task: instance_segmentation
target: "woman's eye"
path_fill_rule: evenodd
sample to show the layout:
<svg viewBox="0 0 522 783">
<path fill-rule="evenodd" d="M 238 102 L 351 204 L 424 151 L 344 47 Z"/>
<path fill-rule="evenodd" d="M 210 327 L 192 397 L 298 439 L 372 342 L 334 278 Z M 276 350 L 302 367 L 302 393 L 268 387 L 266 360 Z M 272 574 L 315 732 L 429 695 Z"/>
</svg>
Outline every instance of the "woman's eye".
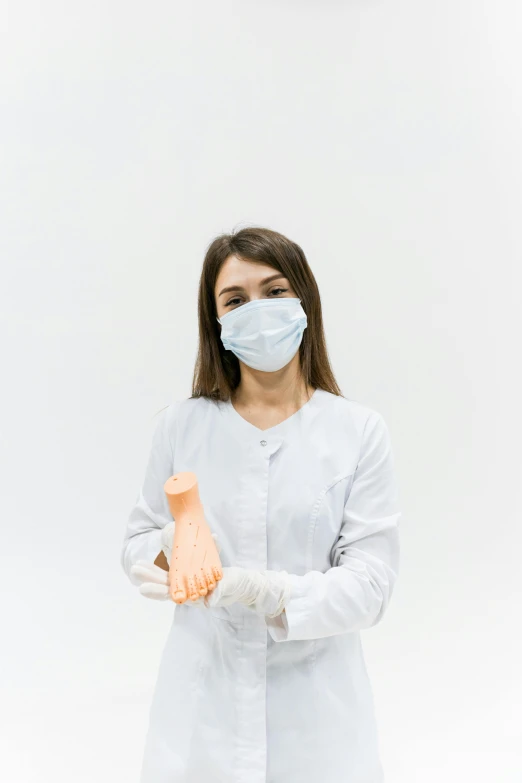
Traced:
<svg viewBox="0 0 522 783">
<path fill-rule="evenodd" d="M 270 294 L 273 294 L 284 293 L 288 291 L 288 289 L 280 287 L 270 290 Z M 240 298 L 238 297 L 234 297 L 234 298 L 228 301 L 225 305 L 225 307 L 229 307 L 227 306 L 233 305 L 240 302 Z"/>
</svg>

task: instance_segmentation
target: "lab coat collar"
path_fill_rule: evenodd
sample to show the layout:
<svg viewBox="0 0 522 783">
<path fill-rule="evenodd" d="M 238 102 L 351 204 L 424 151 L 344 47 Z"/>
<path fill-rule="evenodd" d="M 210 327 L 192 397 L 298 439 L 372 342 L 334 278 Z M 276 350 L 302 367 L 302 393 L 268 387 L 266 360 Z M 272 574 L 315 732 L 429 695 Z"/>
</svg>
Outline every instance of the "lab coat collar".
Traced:
<svg viewBox="0 0 522 783">
<path fill-rule="evenodd" d="M 227 419 L 227 424 L 236 436 L 243 442 L 248 441 L 263 449 L 263 454 L 268 457 L 275 453 L 285 441 L 285 439 L 302 416 L 307 414 L 317 404 L 322 393 L 322 389 L 316 389 L 309 400 L 297 411 L 278 424 L 263 430 L 249 422 L 238 413 L 230 400 L 222 403 L 224 412 Z"/>
</svg>

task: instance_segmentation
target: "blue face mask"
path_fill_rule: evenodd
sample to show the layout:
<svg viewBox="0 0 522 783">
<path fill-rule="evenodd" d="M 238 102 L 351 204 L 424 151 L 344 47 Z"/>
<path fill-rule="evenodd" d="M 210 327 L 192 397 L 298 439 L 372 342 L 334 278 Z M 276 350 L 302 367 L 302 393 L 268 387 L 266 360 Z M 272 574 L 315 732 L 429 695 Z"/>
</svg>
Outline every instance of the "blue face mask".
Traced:
<svg viewBox="0 0 522 783">
<path fill-rule="evenodd" d="M 254 369 L 269 372 L 279 370 L 290 362 L 299 348 L 307 321 L 307 317 L 298 298 L 292 297 L 286 297 L 275 299 L 256 299 L 238 307 L 217 320 L 222 325 L 221 340 L 226 350 L 230 350 L 243 362 Z"/>
</svg>

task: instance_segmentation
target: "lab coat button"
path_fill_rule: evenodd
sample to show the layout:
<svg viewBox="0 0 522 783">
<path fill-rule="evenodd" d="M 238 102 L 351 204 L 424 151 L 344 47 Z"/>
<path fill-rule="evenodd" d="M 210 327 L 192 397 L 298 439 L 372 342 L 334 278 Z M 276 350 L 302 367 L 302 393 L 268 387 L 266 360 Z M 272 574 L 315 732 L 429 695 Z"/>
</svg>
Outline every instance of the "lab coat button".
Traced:
<svg viewBox="0 0 522 783">
<path fill-rule="evenodd" d="M 260 444 L 263 446 L 267 445 L 267 441 L 266 440 L 262 440 L 261 442 L 260 440 Z"/>
</svg>

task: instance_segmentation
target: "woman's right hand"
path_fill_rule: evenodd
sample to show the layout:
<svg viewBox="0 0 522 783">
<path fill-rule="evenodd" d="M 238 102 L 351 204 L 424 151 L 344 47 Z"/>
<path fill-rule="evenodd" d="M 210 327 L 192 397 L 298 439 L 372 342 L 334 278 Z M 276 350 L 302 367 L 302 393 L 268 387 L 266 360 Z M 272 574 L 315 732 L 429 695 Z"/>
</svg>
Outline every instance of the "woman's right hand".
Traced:
<svg viewBox="0 0 522 783">
<path fill-rule="evenodd" d="M 162 531 L 161 538 L 161 544 L 162 550 L 166 558 L 168 564 L 170 565 L 170 562 L 172 551 L 175 523 L 174 520 L 165 526 Z"/>
<path fill-rule="evenodd" d="M 139 592 L 146 597 L 155 600 L 166 600 L 170 599 L 169 586 L 169 573 L 153 563 L 145 560 L 138 560 L 131 568 L 131 573 L 140 579 Z M 195 601 L 190 599 L 184 603 L 200 608 L 205 606 L 202 596 Z"/>
<path fill-rule="evenodd" d="M 167 600 L 169 597 L 169 572 L 158 566 L 145 560 L 138 560 L 131 568 L 131 573 L 140 579 L 139 590 L 143 596 L 156 600 Z M 164 554 L 168 564 L 170 564 L 174 531 L 174 520 L 163 528 L 161 536 L 161 549 Z"/>
<path fill-rule="evenodd" d="M 144 560 L 138 560 L 131 568 L 131 573 L 140 580 L 139 589 L 140 593 L 146 597 L 157 600 L 167 600 L 169 597 L 169 589 L 168 572 L 151 562 Z"/>
</svg>

